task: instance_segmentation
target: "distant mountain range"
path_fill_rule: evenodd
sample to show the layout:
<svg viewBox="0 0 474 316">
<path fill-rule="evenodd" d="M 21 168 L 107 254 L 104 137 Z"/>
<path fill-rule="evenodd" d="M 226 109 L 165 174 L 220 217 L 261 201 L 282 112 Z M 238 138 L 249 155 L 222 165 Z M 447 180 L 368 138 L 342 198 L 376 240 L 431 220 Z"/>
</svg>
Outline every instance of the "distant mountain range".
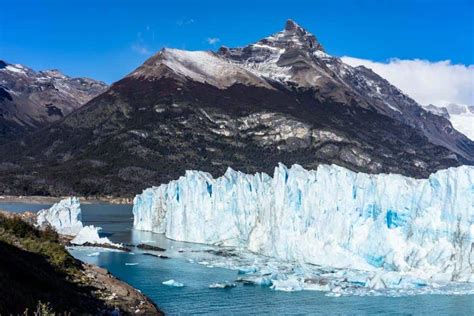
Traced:
<svg viewBox="0 0 474 316">
<path fill-rule="evenodd" d="M 450 120 L 452 124 L 455 129 L 461 132 L 472 140 L 474 140 L 474 106 L 459 105 L 451 103 L 444 107 L 439 107 L 432 105 L 424 106 L 425 109 L 433 113 L 444 117 Z"/>
<path fill-rule="evenodd" d="M 67 115 L 107 89 L 107 85 L 102 82 L 86 78 L 71 78 L 56 70 L 41 71 L 37 72 L 25 66 L 17 64 L 9 64 L 0 60 L 0 143 L 17 139 L 25 134 L 35 131 Z"/>
<path fill-rule="evenodd" d="M 415 177 L 424 177 L 437 170 L 474 162 L 474 142 L 454 129 L 448 119 L 425 109 L 377 74 L 364 66 L 352 67 L 327 54 L 317 38 L 290 19 L 282 31 L 242 48 L 221 47 L 217 52 L 163 49 L 127 76 L 87 103 L 59 121 L 26 137 L 20 142 L 11 142 L 0 147 L 0 192 L 4 194 L 63 194 L 132 196 L 145 187 L 169 181 L 183 175 L 186 169 L 199 169 L 220 176 L 228 166 L 249 173 L 260 171 L 271 172 L 278 162 L 288 164 L 298 163 L 307 168 L 315 168 L 321 163 L 342 165 L 353 170 L 374 173 L 397 173 Z"/>
</svg>

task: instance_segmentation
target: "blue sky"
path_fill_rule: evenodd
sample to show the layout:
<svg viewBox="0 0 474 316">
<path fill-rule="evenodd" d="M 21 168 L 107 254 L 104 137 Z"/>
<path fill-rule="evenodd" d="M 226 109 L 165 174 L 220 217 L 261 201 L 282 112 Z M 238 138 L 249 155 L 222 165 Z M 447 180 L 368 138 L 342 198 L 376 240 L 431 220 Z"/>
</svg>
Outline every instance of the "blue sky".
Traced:
<svg viewBox="0 0 474 316">
<path fill-rule="evenodd" d="M 381 62 L 394 58 L 405 59 L 425 59 L 429 61 L 451 60 L 455 64 L 474 65 L 474 0 L 430 1 L 426 0 L 374 1 L 192 1 L 92 1 L 0 0 L 0 58 L 13 63 L 21 63 L 36 69 L 57 68 L 71 76 L 87 76 L 111 83 L 130 72 L 163 46 L 194 50 L 217 49 L 220 45 L 233 46 L 243 46 L 282 29 L 287 18 L 291 18 L 316 35 L 329 53 L 336 56 L 350 56 Z"/>
</svg>

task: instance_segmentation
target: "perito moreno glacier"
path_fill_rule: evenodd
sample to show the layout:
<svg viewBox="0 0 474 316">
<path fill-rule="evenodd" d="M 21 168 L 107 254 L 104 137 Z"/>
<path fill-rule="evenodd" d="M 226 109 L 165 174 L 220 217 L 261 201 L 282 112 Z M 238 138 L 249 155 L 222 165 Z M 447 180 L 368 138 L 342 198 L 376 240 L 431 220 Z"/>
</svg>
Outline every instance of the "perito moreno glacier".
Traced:
<svg viewBox="0 0 474 316">
<path fill-rule="evenodd" d="M 373 175 L 353 172 L 335 165 L 321 165 L 315 170 L 306 170 L 297 164 L 289 168 L 281 164 L 275 168 L 273 177 L 263 173 L 251 175 L 228 169 L 224 175 L 215 179 L 208 173 L 197 171 L 187 171 L 185 176 L 169 183 L 147 189 L 135 197 L 133 211 L 135 229 L 162 233 L 173 240 L 237 247 L 256 253 L 286 261 L 300 262 L 329 267 L 367 271 L 381 271 L 389 276 L 389 281 L 385 280 L 384 286 L 398 285 L 404 277 L 421 279 L 431 282 L 474 282 L 474 166 L 464 166 L 438 171 L 426 179 L 415 179 L 393 174 L 383 174 Z"/>
</svg>

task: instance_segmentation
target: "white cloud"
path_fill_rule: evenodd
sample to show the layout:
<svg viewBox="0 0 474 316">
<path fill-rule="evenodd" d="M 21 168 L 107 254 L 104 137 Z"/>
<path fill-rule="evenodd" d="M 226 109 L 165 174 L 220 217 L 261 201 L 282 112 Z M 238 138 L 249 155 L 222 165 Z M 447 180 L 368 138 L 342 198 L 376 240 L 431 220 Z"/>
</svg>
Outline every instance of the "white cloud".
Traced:
<svg viewBox="0 0 474 316">
<path fill-rule="evenodd" d="M 213 38 L 207 38 L 206 42 L 207 41 L 210 45 L 213 45 L 219 42 L 220 40 L 220 39 L 216 37 L 211 37 Z"/>
<path fill-rule="evenodd" d="M 133 43 L 131 47 L 133 51 L 139 54 L 144 55 L 150 55 L 151 53 L 149 49 L 144 45 L 140 43 Z"/>
<path fill-rule="evenodd" d="M 454 103 L 468 105 L 474 105 L 474 65 L 452 64 L 449 60 L 436 62 L 432 62 L 418 59 L 409 60 L 392 59 L 385 63 L 345 56 L 341 60 L 352 66 L 364 65 L 392 83 L 419 103 L 423 105 L 432 104 L 439 106 L 444 106 L 449 103 Z"/>
</svg>

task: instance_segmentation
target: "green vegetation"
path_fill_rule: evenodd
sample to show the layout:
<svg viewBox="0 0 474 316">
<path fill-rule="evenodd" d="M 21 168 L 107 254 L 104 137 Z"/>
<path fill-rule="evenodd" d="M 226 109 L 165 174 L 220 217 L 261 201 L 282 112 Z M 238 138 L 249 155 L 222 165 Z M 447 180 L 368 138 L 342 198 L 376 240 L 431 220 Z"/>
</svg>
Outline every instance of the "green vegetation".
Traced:
<svg viewBox="0 0 474 316">
<path fill-rule="evenodd" d="M 76 260 L 68 253 L 64 246 L 59 243 L 59 237 L 56 231 L 49 227 L 44 230 L 39 230 L 34 227 L 20 218 L 15 216 L 7 216 L 0 214 L 0 240 L 28 251 L 39 254 L 45 257 L 49 263 L 50 263 L 59 270 L 65 272 L 74 272 L 77 268 Z"/>
<path fill-rule="evenodd" d="M 103 302 L 96 298 L 93 293 L 94 289 L 90 287 L 84 279 L 84 275 L 81 264 L 71 256 L 60 242 L 58 234 L 52 229 L 39 230 L 18 216 L 0 214 L 0 285 L 0 315 L 60 315 L 83 314 L 96 314 L 105 308 Z"/>
</svg>

